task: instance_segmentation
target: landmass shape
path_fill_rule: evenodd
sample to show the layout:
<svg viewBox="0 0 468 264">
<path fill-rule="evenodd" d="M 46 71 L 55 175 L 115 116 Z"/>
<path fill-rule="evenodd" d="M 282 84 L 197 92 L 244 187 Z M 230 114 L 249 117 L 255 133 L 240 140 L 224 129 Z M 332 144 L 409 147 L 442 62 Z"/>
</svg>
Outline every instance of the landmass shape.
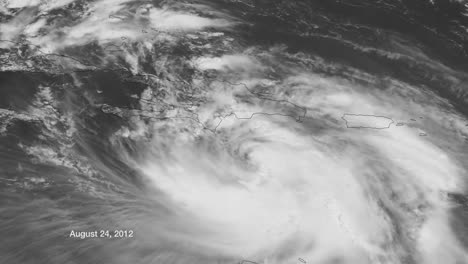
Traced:
<svg viewBox="0 0 468 264">
<path fill-rule="evenodd" d="M 394 123 L 393 119 L 390 118 L 385 116 L 368 115 L 360 114 L 345 114 L 341 117 L 346 123 L 347 128 L 358 128 L 381 129 L 386 129 L 390 127 L 390 125 Z"/>
</svg>

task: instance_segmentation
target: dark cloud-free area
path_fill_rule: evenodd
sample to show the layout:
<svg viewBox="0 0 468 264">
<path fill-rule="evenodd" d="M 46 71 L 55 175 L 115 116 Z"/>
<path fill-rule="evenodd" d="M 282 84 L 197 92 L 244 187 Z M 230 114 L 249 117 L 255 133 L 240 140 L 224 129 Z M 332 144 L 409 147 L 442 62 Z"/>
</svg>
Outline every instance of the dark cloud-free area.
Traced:
<svg viewBox="0 0 468 264">
<path fill-rule="evenodd" d="M 0 263 L 48 264 L 77 263 L 166 263 L 170 264 L 199 263 L 261 263 L 280 264 L 309 263 L 415 264 L 468 263 L 467 157 L 468 137 L 468 2 L 452 0 L 287 0 L 197 0 L 193 1 L 85 0 L 7 0 L 0 3 L 0 192 Z"/>
</svg>

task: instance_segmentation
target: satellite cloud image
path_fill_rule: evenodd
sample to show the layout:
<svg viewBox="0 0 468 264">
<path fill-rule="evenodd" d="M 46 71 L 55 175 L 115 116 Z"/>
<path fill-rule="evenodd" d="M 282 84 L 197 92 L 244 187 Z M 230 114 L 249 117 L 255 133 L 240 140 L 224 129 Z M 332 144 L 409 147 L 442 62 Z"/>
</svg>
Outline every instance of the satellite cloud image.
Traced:
<svg viewBox="0 0 468 264">
<path fill-rule="evenodd" d="M 468 264 L 468 0 L 0 0 L 0 264 Z"/>
</svg>

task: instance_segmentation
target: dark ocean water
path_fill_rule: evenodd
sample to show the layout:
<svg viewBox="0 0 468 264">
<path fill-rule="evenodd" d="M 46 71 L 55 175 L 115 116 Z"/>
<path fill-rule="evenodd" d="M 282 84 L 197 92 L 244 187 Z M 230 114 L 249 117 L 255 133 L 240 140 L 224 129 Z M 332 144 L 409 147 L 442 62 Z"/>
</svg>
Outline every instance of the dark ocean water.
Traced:
<svg viewBox="0 0 468 264">
<path fill-rule="evenodd" d="M 468 263 L 468 211 L 466 183 L 468 169 L 465 161 L 468 156 L 465 123 L 468 117 L 468 14 L 466 3 L 457 1 L 339 1 L 331 0 L 265 1 L 227 1 L 121 1 L 117 4 L 104 1 L 73 1 L 54 10 L 41 11 L 41 5 L 0 9 L 0 38 L 17 44 L 1 47 L 0 100 L 0 263 L 16 264 L 63 263 L 238 263 L 247 259 L 255 263 L 299 263 L 299 258 L 310 263 Z M 368 227 L 387 239 L 372 246 L 373 237 L 356 243 L 368 253 L 356 253 L 344 244 L 312 239 L 315 225 L 301 224 L 306 230 L 299 229 L 276 245 L 255 232 L 287 214 L 281 201 L 290 199 L 281 192 L 290 186 L 308 186 L 308 177 L 285 183 L 271 203 L 264 216 L 245 210 L 246 217 L 236 218 L 244 200 L 239 199 L 238 206 L 232 206 L 224 196 L 208 195 L 236 181 L 230 178 L 243 169 L 263 173 L 263 166 L 299 176 L 303 171 L 293 169 L 297 164 L 330 179 L 330 187 L 349 180 L 333 178 L 349 167 L 365 190 L 363 196 L 378 207 L 376 215 L 391 227 L 387 234 L 369 219 Z M 398 140 L 383 146 L 359 141 L 367 134 L 354 134 L 341 123 L 342 108 L 328 112 L 327 101 L 314 91 L 330 92 L 335 90 L 361 98 L 372 95 L 401 122 L 409 128 L 418 128 L 430 133 L 428 148 L 416 139 Z M 107 22 L 80 23 L 86 20 L 86 11 L 101 2 L 103 7 L 132 22 L 145 20 L 137 13 L 149 6 L 234 21 L 227 29 L 211 25 L 192 32 L 121 27 L 124 32 L 147 30 L 153 39 L 138 37 L 102 42 L 97 27 L 108 28 Z M 264 123 L 252 128 L 248 123 L 225 129 L 219 120 L 204 121 L 205 106 L 213 104 L 211 96 L 223 89 L 243 89 L 228 84 L 252 81 L 252 92 L 233 96 L 236 100 L 273 120 L 277 127 L 292 129 L 278 136 L 268 129 L 257 131 Z M 241 67 L 204 71 L 193 65 L 197 58 L 220 57 L 226 54 L 246 54 L 262 65 L 249 68 L 247 61 L 240 61 Z M 423 230 L 422 226 L 436 215 L 439 203 L 432 200 L 432 195 L 440 197 L 448 214 L 448 229 L 433 228 L 434 233 L 413 237 L 413 230 Z M 304 135 L 315 138 L 313 150 L 327 157 L 348 156 L 350 161 L 337 162 L 331 170 L 318 154 L 299 163 L 303 154 L 300 146 Z M 420 186 L 453 174 L 461 188 L 444 187 L 427 190 Z M 108 231 L 113 235 L 126 233 L 123 238 L 70 238 L 71 230 L 79 232 Z M 35 18 L 26 24 L 45 18 L 45 26 L 32 37 L 21 22 L 26 15 Z M 272 95 L 268 89 L 255 86 L 255 79 L 274 79 L 280 88 Z M 201 213 L 191 213 L 192 200 L 197 204 L 199 196 L 203 204 L 220 203 L 226 218 L 213 204 L 213 217 L 200 205 L 192 206 Z M 68 30 L 92 27 L 97 33 L 82 34 L 83 41 L 67 38 Z M 386 162 L 387 149 L 411 161 L 393 166 Z M 159 175 L 190 175 L 176 188 Z M 313 210 L 298 201 L 299 218 L 313 219 Z M 399 176 L 408 168 L 408 177 L 428 175 L 425 179 L 407 185 Z M 341 234 L 324 234 L 339 241 L 343 233 L 367 233 L 363 231 L 335 231 Z M 290 76 L 303 76 L 310 73 L 321 77 L 309 82 Z M 60 46 L 49 53 L 37 50 L 36 44 L 46 50 L 49 44 Z M 211 188 L 211 181 L 200 175 L 218 175 Z M 239 143 L 250 135 L 255 138 L 246 146 Z M 186 18 L 181 16 L 167 22 L 175 25 Z M 215 117 L 232 118 L 233 113 L 223 112 Z M 348 193 L 343 200 L 354 201 L 355 194 Z M 206 37 L 213 32 L 224 33 L 223 37 Z M 369 135 L 376 138 L 393 137 L 387 134 Z M 431 156 L 432 146 L 443 154 Z M 313 87 L 311 92 L 298 93 L 304 87 Z M 284 157 L 281 161 L 275 160 L 275 150 Z M 289 230 L 282 221 L 278 230 Z M 438 238 L 438 232 L 454 234 Z M 156 171 L 153 178 L 148 176 L 148 171 Z M 363 104 L 363 111 L 374 109 Z M 17 27 L 24 33 L 13 34 Z M 178 199 L 178 192 L 188 194 Z M 366 214 L 355 218 L 366 220 Z M 41 39 L 37 35 L 54 36 Z M 420 244 L 432 244 L 421 249 Z"/>
</svg>

